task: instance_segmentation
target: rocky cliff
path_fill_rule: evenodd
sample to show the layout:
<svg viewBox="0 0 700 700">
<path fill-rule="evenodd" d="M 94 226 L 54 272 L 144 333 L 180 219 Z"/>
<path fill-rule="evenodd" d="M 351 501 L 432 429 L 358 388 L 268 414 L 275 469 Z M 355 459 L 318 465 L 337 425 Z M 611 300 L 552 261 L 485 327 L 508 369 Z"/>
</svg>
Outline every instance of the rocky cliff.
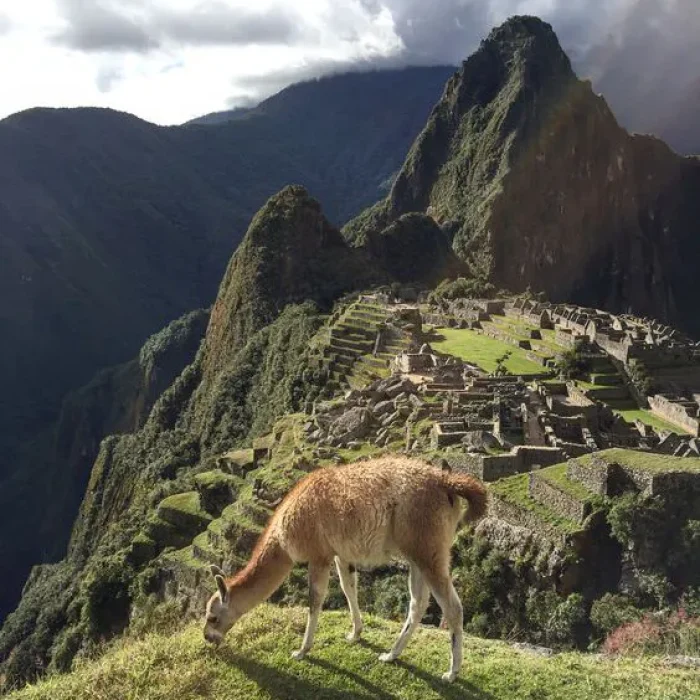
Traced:
<svg viewBox="0 0 700 700">
<path fill-rule="evenodd" d="M 604 100 L 593 93 L 589 83 L 578 80 L 551 27 L 536 18 L 516 16 L 494 31 L 448 83 L 423 132 L 415 142 L 387 199 L 361 215 L 344 229 L 348 238 L 360 244 L 409 212 L 428 213 L 452 239 L 454 250 L 475 276 L 490 279 L 496 286 L 519 291 L 528 288 L 545 291 L 552 300 L 576 301 L 614 310 L 632 309 L 670 321 L 694 332 L 700 328 L 693 292 L 700 259 L 698 187 L 700 183 L 700 160 L 676 156 L 664 143 L 649 136 L 631 136 L 620 127 Z"/>
</svg>

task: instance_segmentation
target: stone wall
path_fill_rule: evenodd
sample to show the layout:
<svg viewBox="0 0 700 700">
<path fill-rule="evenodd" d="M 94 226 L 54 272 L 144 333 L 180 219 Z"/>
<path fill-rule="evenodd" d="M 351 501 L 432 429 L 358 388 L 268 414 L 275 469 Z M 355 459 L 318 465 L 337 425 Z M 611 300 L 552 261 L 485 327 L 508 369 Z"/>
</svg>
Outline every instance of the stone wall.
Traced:
<svg viewBox="0 0 700 700">
<path fill-rule="evenodd" d="M 523 466 L 520 471 L 529 471 L 536 465 L 543 467 L 550 466 L 564 462 L 565 458 L 563 451 L 557 448 L 528 445 L 514 447 L 514 453 L 521 461 Z"/>
<path fill-rule="evenodd" d="M 493 494 L 489 506 L 489 516 L 527 529 L 546 538 L 558 546 L 563 547 L 573 543 L 574 538 L 564 533 L 553 525 L 541 519 L 534 513 L 530 511 Z"/>
<path fill-rule="evenodd" d="M 620 337 L 610 337 L 604 333 L 598 332 L 595 339 L 596 344 L 607 353 L 626 364 L 628 362 L 630 346 L 626 341 L 624 336 Z"/>
<path fill-rule="evenodd" d="M 567 393 L 569 402 L 577 406 L 590 408 L 591 407 L 595 408 L 594 402 L 590 400 L 583 389 L 580 388 L 572 382 L 567 382 Z"/>
<path fill-rule="evenodd" d="M 529 474 L 529 493 L 532 498 L 556 513 L 566 517 L 575 522 L 582 523 L 592 510 L 590 502 L 583 500 L 579 500 L 546 480 L 536 471 Z"/>
<path fill-rule="evenodd" d="M 562 450 L 556 448 L 524 445 L 515 447 L 510 453 L 501 455 L 491 455 L 460 453 L 447 455 L 446 460 L 450 467 L 456 471 L 464 471 L 474 475 L 486 482 L 491 482 L 509 476 L 530 471 L 535 466 L 545 467 L 563 462 L 565 458 Z"/>
<path fill-rule="evenodd" d="M 685 429 L 692 435 L 696 437 L 700 436 L 700 418 L 698 414 L 700 411 L 700 406 L 696 406 L 695 415 L 690 414 L 687 407 L 682 403 L 677 403 L 662 395 L 656 395 L 649 398 L 649 406 L 654 414 L 667 421 Z"/>
<path fill-rule="evenodd" d="M 567 479 L 580 483 L 592 493 L 605 496 L 609 494 L 610 488 L 610 465 L 593 457 L 591 463 L 586 465 L 582 464 L 575 460 L 570 460 L 567 464 Z"/>
</svg>

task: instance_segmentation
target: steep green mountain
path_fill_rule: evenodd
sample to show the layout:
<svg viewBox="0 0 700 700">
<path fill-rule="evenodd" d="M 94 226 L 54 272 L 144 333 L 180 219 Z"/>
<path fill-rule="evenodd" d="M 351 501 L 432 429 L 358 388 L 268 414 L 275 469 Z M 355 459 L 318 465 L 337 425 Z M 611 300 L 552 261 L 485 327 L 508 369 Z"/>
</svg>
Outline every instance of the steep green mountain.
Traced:
<svg viewBox="0 0 700 700">
<path fill-rule="evenodd" d="M 213 126 L 156 127 L 127 114 L 95 109 L 59 110 L 36 109 L 0 121 L 0 425 L 0 492 L 9 504 L 19 503 L 22 486 L 50 473 L 60 473 L 52 446 L 56 423 L 65 394 L 91 381 L 98 370 L 128 362 L 149 335 L 185 312 L 210 305 L 226 265 L 255 211 L 276 191 L 291 182 L 301 182 L 324 200 L 333 220 L 344 221 L 381 196 L 386 183 L 398 169 L 411 142 L 420 129 L 453 68 L 439 67 L 339 76 L 291 87 L 245 114 L 245 119 Z M 30 563 L 45 559 L 65 545 L 62 527 L 49 533 L 41 546 L 5 536 L 18 528 L 14 507 L 0 511 L 0 540 L 7 567 L 22 581 Z M 19 591 L 17 581 L 0 595 L 0 620 Z M 42 513 L 47 506 L 39 490 L 28 500 L 27 511 Z"/>
<path fill-rule="evenodd" d="M 454 250 L 476 277 L 488 279 L 498 287 L 521 291 L 529 287 L 546 292 L 552 300 L 569 300 L 615 310 L 628 310 L 668 320 L 694 333 L 700 329 L 694 291 L 700 266 L 700 202 L 696 195 L 700 182 L 700 160 L 676 156 L 664 143 L 652 137 L 632 136 L 619 127 L 605 101 L 593 93 L 589 83 L 578 80 L 551 27 L 536 18 L 515 17 L 493 32 L 448 83 L 444 94 L 412 148 L 387 198 L 346 226 L 345 235 L 359 245 L 409 212 L 428 213 L 452 239 Z"/>
<path fill-rule="evenodd" d="M 288 187 L 270 199 L 254 218 L 244 240 L 230 262 L 211 313 L 204 343 L 194 360 L 159 398 L 144 425 L 136 433 L 110 437 L 102 442 L 85 491 L 65 561 L 35 568 L 17 611 L 9 616 L 0 634 L 0 659 L 10 680 L 30 678 L 47 667 L 66 668 L 76 651 L 120 630 L 127 623 L 139 562 L 132 558 L 132 540 L 145 525 L 168 532 L 167 522 L 153 521 L 154 509 L 165 497 L 193 487 L 195 474 L 209 466 L 213 457 L 270 428 L 275 418 L 297 410 L 322 390 L 324 378 L 308 372 L 311 341 L 323 323 L 322 312 L 346 292 L 384 279 L 364 252 L 347 247 L 339 231 L 330 225 L 317 204 L 302 187 Z M 160 342 L 157 335 L 142 351 L 142 362 Z M 99 379 L 82 393 L 93 398 L 102 383 Z M 88 417 L 83 414 L 71 419 L 78 429 Z M 167 340 L 176 335 L 172 326 L 161 336 Z M 122 414 L 116 424 L 128 418 Z"/>
<path fill-rule="evenodd" d="M 147 340 L 137 358 L 127 363 L 101 371 L 89 384 L 69 394 L 63 402 L 55 431 L 46 435 L 39 449 L 29 450 L 25 459 L 32 469 L 18 470 L 14 477 L 0 493 L 0 510 L 4 536 L 0 538 L 0 559 L 14 563 L 7 569 L 0 595 L 0 607 L 9 610 L 14 607 L 29 570 L 37 561 L 37 552 L 51 561 L 62 556 L 68 538 L 102 439 L 109 435 L 130 433 L 139 429 L 145 422 L 156 400 L 194 359 L 206 329 L 208 313 L 196 310 L 177 320 Z M 11 537 L 6 533 L 21 533 Z"/>
</svg>

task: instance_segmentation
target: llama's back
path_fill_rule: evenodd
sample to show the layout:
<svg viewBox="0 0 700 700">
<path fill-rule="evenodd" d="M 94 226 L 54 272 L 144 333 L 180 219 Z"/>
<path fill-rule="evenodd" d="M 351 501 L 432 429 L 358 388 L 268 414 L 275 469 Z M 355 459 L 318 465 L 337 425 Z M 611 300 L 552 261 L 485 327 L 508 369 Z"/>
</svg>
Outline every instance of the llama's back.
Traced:
<svg viewBox="0 0 700 700">
<path fill-rule="evenodd" d="M 450 498 L 444 488 L 439 471 L 419 461 L 397 456 L 390 456 L 340 467 L 320 470 L 309 475 L 287 497 L 276 514 L 276 527 L 285 550 L 297 561 L 324 560 L 337 556 L 354 564 L 379 565 L 400 554 L 406 555 L 416 541 L 435 535 L 452 538 L 461 510 L 457 499 Z"/>
</svg>

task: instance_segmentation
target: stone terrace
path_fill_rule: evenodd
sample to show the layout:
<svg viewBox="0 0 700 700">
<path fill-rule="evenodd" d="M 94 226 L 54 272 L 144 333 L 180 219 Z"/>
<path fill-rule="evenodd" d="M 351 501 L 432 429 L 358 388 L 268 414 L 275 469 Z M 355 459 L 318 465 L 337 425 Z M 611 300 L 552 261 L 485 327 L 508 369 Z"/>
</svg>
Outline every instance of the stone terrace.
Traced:
<svg viewBox="0 0 700 700">
<path fill-rule="evenodd" d="M 691 520 L 700 517 L 700 459 L 676 458 L 620 449 L 611 449 L 517 476 L 504 479 L 490 486 L 492 501 L 490 516 L 504 521 L 513 526 L 526 528 L 551 540 L 559 546 L 583 541 L 582 534 L 590 526 L 589 517 L 595 510 L 596 499 L 618 497 L 629 492 L 652 496 L 662 496 L 676 511 Z"/>
</svg>

